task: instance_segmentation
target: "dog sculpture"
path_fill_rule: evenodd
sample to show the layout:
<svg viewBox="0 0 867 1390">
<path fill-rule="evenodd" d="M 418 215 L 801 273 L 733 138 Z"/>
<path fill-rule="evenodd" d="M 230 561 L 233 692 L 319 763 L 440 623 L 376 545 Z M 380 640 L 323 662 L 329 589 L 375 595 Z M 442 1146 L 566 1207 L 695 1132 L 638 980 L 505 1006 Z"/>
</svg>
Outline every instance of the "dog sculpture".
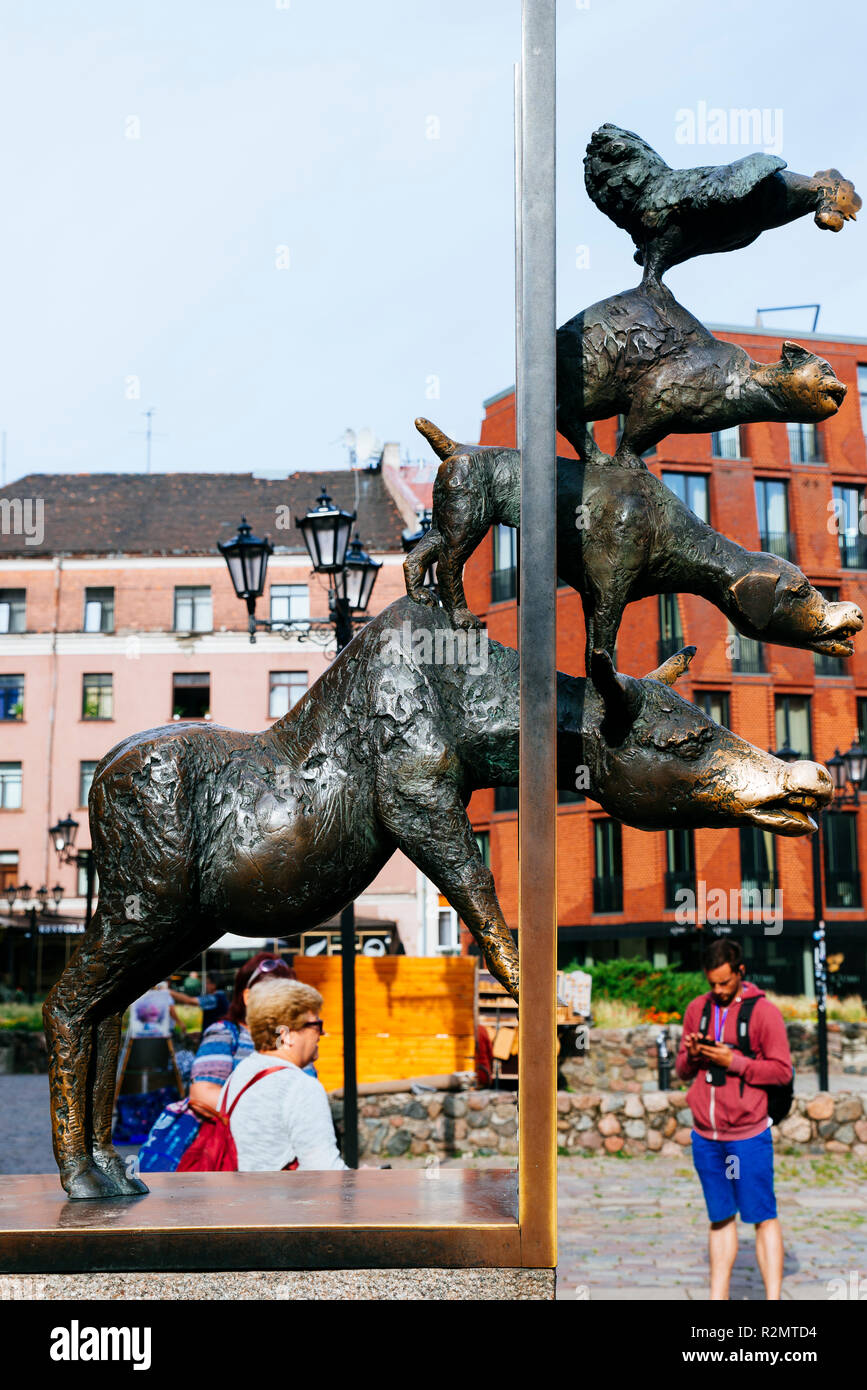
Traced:
<svg viewBox="0 0 867 1390">
<path fill-rule="evenodd" d="M 746 550 L 699 519 L 623 445 L 612 458 L 600 452 L 587 436 L 582 461 L 558 459 L 557 544 L 558 575 L 580 593 L 586 616 L 588 654 L 595 649 L 612 650 L 625 605 L 637 599 L 665 592 L 692 592 L 713 602 L 744 636 L 834 656 L 852 655 L 854 633 L 863 628 L 863 616 L 855 603 L 827 601 L 796 566 L 778 556 Z M 459 627 L 477 627 L 482 621 L 468 609 L 463 586 L 463 567 L 492 524 L 520 525 L 520 456 L 515 448 L 459 446 L 425 419 L 415 421 L 442 461 L 434 483 L 432 527 L 406 557 L 404 568 L 408 595 L 423 605 L 436 601 L 422 583 L 426 568 L 436 561 L 438 594 L 452 621 Z"/>
<path fill-rule="evenodd" d="M 557 423 L 560 433 L 580 452 L 587 422 L 624 415 L 623 444 L 640 454 L 671 433 L 709 432 L 756 421 L 818 422 L 837 412 L 848 390 L 826 361 L 793 342 L 785 341 L 780 362 L 768 364 L 755 362 L 742 347 L 717 339 L 676 300 L 664 284 L 648 279 L 635 288 L 592 305 L 562 326 L 557 333 Z"/>
<path fill-rule="evenodd" d="M 518 782 L 519 676 L 517 652 L 493 643 L 468 654 L 443 609 L 424 610 L 403 597 L 362 629 L 292 711 L 263 733 L 247 734 L 202 723 L 158 728 L 126 738 L 100 762 L 90 792 L 90 823 L 101 897 L 91 927 L 43 1007 L 49 1051 L 55 1155 L 69 1197 L 90 1198 L 146 1192 L 111 1146 L 111 1121 L 122 1011 L 147 987 L 228 930 L 253 936 L 290 935 L 320 924 L 361 893 L 398 847 L 435 883 L 467 924 L 495 976 L 517 997 L 518 955 L 465 810 L 474 789 Z M 785 764 L 715 724 L 669 688 L 692 656 L 685 650 L 643 681 L 617 674 L 604 652 L 593 657 L 592 679 L 558 676 L 558 780 L 573 788 L 578 768 L 587 768 L 590 796 L 631 826 L 704 826 L 761 825 L 786 836 L 808 833 L 832 789 L 826 770 L 812 763 Z"/>
</svg>

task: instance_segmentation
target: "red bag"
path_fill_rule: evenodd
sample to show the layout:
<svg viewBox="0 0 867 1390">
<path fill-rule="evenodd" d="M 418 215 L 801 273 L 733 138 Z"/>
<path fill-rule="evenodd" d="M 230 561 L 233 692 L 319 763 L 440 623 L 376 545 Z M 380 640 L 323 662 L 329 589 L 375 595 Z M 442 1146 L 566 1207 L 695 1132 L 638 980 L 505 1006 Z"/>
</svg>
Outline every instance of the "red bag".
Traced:
<svg viewBox="0 0 867 1390">
<path fill-rule="evenodd" d="M 236 1146 L 230 1127 L 231 1116 L 238 1102 L 247 1089 L 257 1081 L 274 1072 L 285 1070 L 284 1066 L 275 1066 L 258 1072 L 241 1088 L 228 1111 L 224 1111 L 226 1092 L 222 1098 L 219 1112 L 203 1106 L 197 1108 L 202 1117 L 202 1123 L 196 1137 L 181 1158 L 176 1171 L 180 1172 L 193 1171 L 239 1171 Z M 297 1160 L 293 1160 L 289 1167 L 297 1167 Z"/>
</svg>

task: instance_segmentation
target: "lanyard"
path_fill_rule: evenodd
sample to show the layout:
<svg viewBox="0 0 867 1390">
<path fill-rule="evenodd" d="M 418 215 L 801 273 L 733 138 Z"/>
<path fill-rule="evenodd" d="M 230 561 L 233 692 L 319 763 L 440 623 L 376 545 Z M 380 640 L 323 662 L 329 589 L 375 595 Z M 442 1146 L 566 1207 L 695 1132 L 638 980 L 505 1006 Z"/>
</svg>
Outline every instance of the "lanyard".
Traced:
<svg viewBox="0 0 867 1390">
<path fill-rule="evenodd" d="M 730 1005 L 724 1010 L 720 1011 L 717 1005 L 714 1005 L 714 1033 L 715 1041 L 719 1043 L 723 1041 L 723 1037 L 726 1020 Z M 721 1022 L 720 1019 L 720 1012 L 721 1014 Z"/>
</svg>

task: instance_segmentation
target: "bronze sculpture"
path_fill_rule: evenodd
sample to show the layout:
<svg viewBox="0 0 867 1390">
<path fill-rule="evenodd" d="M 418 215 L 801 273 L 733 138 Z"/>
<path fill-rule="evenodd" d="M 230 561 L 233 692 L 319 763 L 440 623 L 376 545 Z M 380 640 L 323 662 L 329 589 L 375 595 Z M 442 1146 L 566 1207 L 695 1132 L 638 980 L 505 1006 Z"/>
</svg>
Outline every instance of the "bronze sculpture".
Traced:
<svg viewBox="0 0 867 1390">
<path fill-rule="evenodd" d="M 404 597 L 367 624 L 291 712 L 263 733 L 246 734 L 203 723 L 153 729 L 122 741 L 98 765 L 89 800 L 101 897 L 92 925 L 44 1007 L 50 1055 L 55 1152 L 63 1184 L 71 1198 L 129 1195 L 147 1190 L 111 1146 L 111 1124 L 121 1013 L 152 980 L 204 948 L 226 929 L 246 935 L 289 935 L 322 922 L 363 891 L 396 848 L 401 848 L 447 897 L 474 935 L 492 972 L 517 997 L 518 955 L 464 808 L 476 788 L 518 784 L 518 654 L 491 642 L 483 661 L 462 661 L 445 609 L 425 610 Z M 642 681 L 617 674 L 604 652 L 594 659 L 592 679 L 558 676 L 558 778 L 574 787 L 577 768 L 587 768 L 588 795 L 629 825 L 703 826 L 762 825 L 792 836 L 811 831 L 811 813 L 831 796 L 830 776 L 815 763 L 784 764 L 720 727 L 669 688 L 690 660 L 691 648 Z"/>
<path fill-rule="evenodd" d="M 587 622 L 587 651 L 612 650 L 625 604 L 664 591 L 698 594 L 715 604 L 744 636 L 839 657 L 852 655 L 854 634 L 864 626 L 860 609 L 852 602 L 828 602 L 795 565 L 775 555 L 749 551 L 716 532 L 678 499 L 623 442 L 613 458 L 598 450 L 588 432 L 582 446 L 583 460 L 558 459 L 557 517 L 558 575 L 581 594 Z M 421 605 L 435 601 L 422 582 L 427 565 L 438 563 L 438 596 L 457 626 L 476 627 L 481 621 L 467 608 L 462 579 L 463 566 L 493 523 L 518 527 L 520 523 L 520 461 L 517 449 L 458 445 L 424 418 L 415 422 L 443 461 L 434 483 L 433 525 L 404 560 L 408 593 Z"/>
<path fill-rule="evenodd" d="M 288 936 L 320 924 L 363 890 L 397 847 L 438 885 L 473 934 L 493 974 L 518 998 L 518 954 L 465 810 L 474 789 L 518 783 L 519 654 L 495 643 L 470 653 L 465 629 L 476 624 L 462 592 L 462 565 L 493 521 L 520 522 L 516 450 L 459 447 L 428 422 L 418 423 L 444 461 L 436 483 L 434 528 L 406 560 L 408 596 L 376 616 L 289 714 L 263 733 L 247 734 L 207 724 L 170 725 L 126 738 L 99 763 L 90 794 L 90 820 L 101 897 L 91 927 L 45 1004 L 55 1153 L 65 1190 L 71 1198 L 130 1196 L 148 1191 L 110 1145 L 121 1013 L 154 980 L 211 943 L 223 931 Z M 759 154 L 720 170 L 672 171 L 639 137 L 607 125 L 592 137 L 586 167 L 590 195 L 636 242 L 642 285 L 584 312 L 559 331 L 560 424 L 581 459 L 560 461 L 557 518 L 561 574 L 581 593 L 588 622 L 587 677 L 558 675 L 557 766 L 560 786 L 581 785 L 610 815 L 639 828 L 758 825 L 784 835 L 809 834 L 832 789 L 827 771 L 810 761 L 787 765 L 717 725 L 671 689 L 695 650 L 687 647 L 643 680 L 617 673 L 609 656 L 625 603 L 648 594 L 685 591 L 708 596 L 748 636 L 845 656 L 864 620 L 854 604 L 829 604 L 794 566 L 774 556 L 749 553 L 700 522 L 647 469 L 638 454 L 669 432 L 716 429 L 750 420 L 816 420 L 834 413 L 846 392 L 825 362 L 788 343 L 780 363 L 764 367 L 710 335 L 659 283 L 665 269 L 691 256 L 749 244 L 762 231 L 814 210 L 818 225 L 837 231 L 861 206 L 853 187 L 833 170 L 809 179 L 783 171 L 781 160 Z M 613 459 L 598 451 L 586 426 L 614 409 L 626 415 L 625 434 Z M 439 560 L 439 601 L 420 588 L 430 559 Z"/>
</svg>

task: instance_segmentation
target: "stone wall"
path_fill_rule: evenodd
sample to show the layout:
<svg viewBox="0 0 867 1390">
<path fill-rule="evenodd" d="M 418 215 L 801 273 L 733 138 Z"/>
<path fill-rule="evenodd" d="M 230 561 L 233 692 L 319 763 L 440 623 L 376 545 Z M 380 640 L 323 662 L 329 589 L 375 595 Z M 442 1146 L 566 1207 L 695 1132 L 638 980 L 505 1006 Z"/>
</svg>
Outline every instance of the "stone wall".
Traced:
<svg viewBox="0 0 867 1390">
<path fill-rule="evenodd" d="M 44 1033 L 20 1029 L 0 1029 L 0 1074 L 29 1074 L 46 1073 L 48 1069 L 48 1059 Z"/>
<path fill-rule="evenodd" d="M 569 1091 L 616 1091 L 639 1094 L 658 1090 L 658 1075 L 656 1039 L 662 1030 L 660 1025 L 642 1025 L 629 1029 L 590 1028 L 587 1038 L 587 1050 L 581 1054 L 560 1058 L 560 1084 Z M 829 1073 L 867 1075 L 867 1024 L 829 1022 L 828 1027 Z M 795 1072 L 802 1074 L 816 1071 L 818 1053 L 815 1022 L 789 1021 L 786 1025 Z M 683 1028 L 671 1023 L 665 1030 L 668 1036 L 668 1049 L 673 1061 Z M 671 1083 L 674 1090 L 684 1085 L 676 1078 L 672 1065 Z"/>
<path fill-rule="evenodd" d="M 446 1157 L 502 1155 L 511 1159 L 517 1154 L 517 1111 L 515 1093 L 489 1090 L 458 1093 L 392 1094 L 359 1098 L 359 1153 L 362 1160 L 382 1162 L 407 1155 Z M 651 1151 L 673 1156 L 689 1151 L 693 1118 L 682 1091 L 629 1092 L 599 1092 L 558 1093 L 558 1146 L 561 1153 L 587 1154 L 597 1152 L 635 1156 Z M 789 1118 L 772 1129 L 776 1145 L 783 1151 L 849 1153 L 867 1159 L 867 1097 L 852 1093 L 817 1094 L 796 1097 Z M 338 1133 L 342 1119 L 342 1102 L 332 1099 L 332 1108 Z"/>
</svg>

